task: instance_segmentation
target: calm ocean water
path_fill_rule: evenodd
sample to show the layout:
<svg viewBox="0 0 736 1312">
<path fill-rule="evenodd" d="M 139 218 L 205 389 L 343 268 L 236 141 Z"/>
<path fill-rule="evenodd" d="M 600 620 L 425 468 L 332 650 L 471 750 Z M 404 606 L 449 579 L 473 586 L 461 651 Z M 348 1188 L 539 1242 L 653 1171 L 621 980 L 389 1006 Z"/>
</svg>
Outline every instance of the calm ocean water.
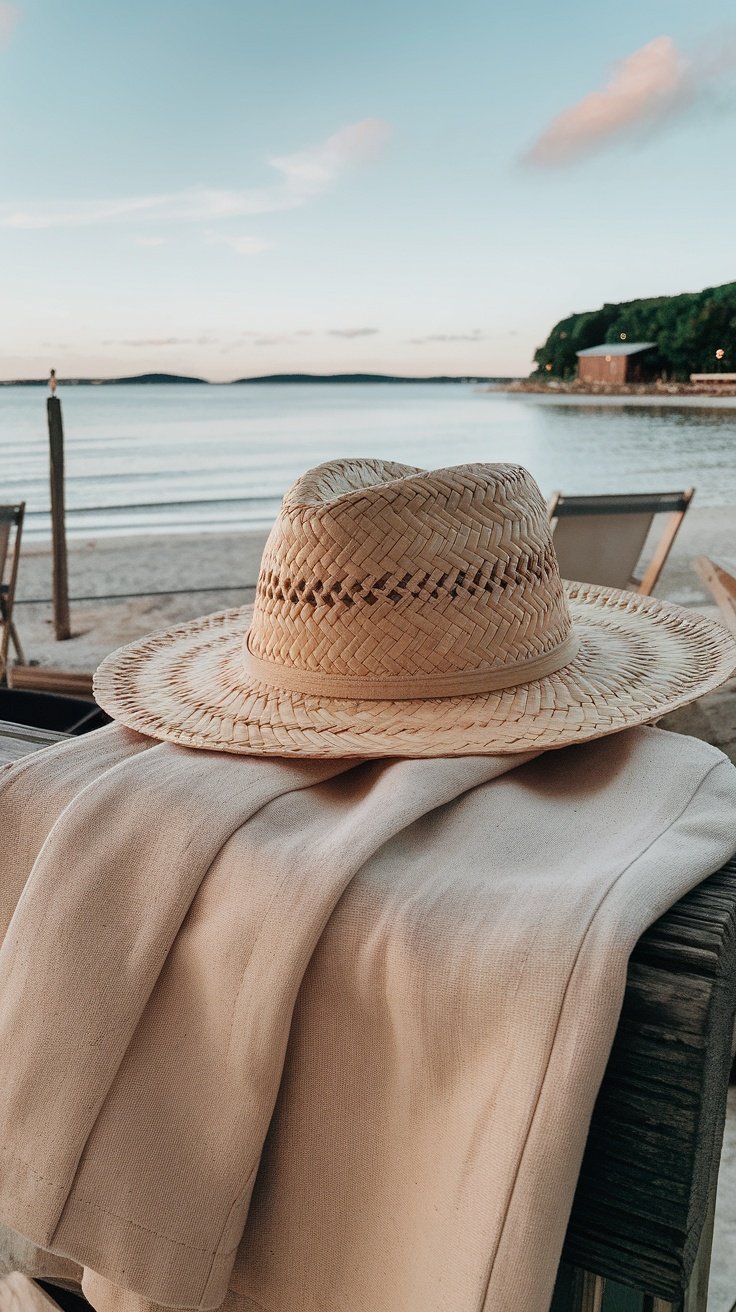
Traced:
<svg viewBox="0 0 736 1312">
<path fill-rule="evenodd" d="M 527 465 L 547 495 L 556 486 L 569 493 L 665 490 L 696 484 L 698 506 L 736 505 L 736 400 L 595 400 L 481 393 L 471 385 L 404 385 L 110 386 L 61 389 L 66 437 L 67 517 L 69 536 L 266 526 L 272 522 L 280 496 L 297 475 L 312 465 L 342 455 L 380 456 L 430 468 L 471 461 L 511 461 Z M 2 460 L 2 501 L 27 500 L 26 538 L 44 538 L 49 532 L 48 463 L 44 388 L 0 388 L 0 453 Z"/>
</svg>

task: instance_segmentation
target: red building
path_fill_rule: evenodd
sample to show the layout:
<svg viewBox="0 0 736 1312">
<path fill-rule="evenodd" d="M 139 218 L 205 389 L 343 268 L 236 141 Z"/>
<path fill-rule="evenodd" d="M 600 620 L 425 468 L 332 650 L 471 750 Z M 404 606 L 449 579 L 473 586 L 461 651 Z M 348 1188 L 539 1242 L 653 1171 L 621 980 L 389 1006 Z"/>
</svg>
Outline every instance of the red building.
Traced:
<svg viewBox="0 0 736 1312">
<path fill-rule="evenodd" d="M 639 343 L 619 342 L 605 344 L 577 352 L 578 360 L 578 378 L 582 381 L 600 383 L 604 382 L 617 384 L 643 381 L 652 375 L 647 369 L 646 353 L 651 351 L 656 347 L 656 343 Z"/>
</svg>

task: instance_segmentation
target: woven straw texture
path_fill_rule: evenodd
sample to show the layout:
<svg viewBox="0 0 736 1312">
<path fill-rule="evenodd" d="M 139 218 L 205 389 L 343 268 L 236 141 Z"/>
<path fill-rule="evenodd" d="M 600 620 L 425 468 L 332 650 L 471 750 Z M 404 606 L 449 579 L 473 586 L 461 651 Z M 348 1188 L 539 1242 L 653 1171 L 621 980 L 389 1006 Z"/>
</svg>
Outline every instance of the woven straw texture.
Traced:
<svg viewBox="0 0 736 1312">
<path fill-rule="evenodd" d="M 470 465 L 428 473 L 411 467 L 369 460 L 333 462 L 308 473 L 289 491 L 264 551 L 255 605 L 201 619 L 132 644 L 106 658 L 95 677 L 96 699 L 111 715 L 144 734 L 198 748 L 237 753 L 309 757 L 426 756 L 504 753 L 562 746 L 655 719 L 724 682 L 736 667 L 736 643 L 726 631 L 697 613 L 633 594 L 560 580 L 542 495 L 527 470 L 507 465 Z"/>
<path fill-rule="evenodd" d="M 570 628 L 542 495 L 526 469 L 507 465 L 470 465 L 428 473 L 405 466 L 376 461 L 342 461 L 318 468 L 298 481 L 289 493 L 264 550 L 248 647 L 256 657 L 296 668 L 367 679 L 503 667 L 542 654 L 565 638 Z"/>
</svg>

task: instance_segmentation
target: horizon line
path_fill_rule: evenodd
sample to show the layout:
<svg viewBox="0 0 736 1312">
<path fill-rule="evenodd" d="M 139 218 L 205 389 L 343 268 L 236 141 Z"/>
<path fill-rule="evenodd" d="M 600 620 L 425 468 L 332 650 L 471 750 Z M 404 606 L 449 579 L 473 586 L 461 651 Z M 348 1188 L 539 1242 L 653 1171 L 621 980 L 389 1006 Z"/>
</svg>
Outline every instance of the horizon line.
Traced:
<svg viewBox="0 0 736 1312">
<path fill-rule="evenodd" d="M 214 380 L 197 375 L 178 374 L 161 371 L 148 371 L 136 374 L 116 375 L 81 375 L 55 376 L 58 386 L 107 385 L 138 382 L 151 384 L 168 382 L 214 386 L 229 386 L 260 382 L 337 381 L 395 381 L 399 382 L 430 381 L 506 381 L 527 376 L 523 374 L 483 374 L 471 371 L 454 374 L 435 373 L 422 375 L 418 374 L 398 374 L 355 370 L 326 373 L 299 371 L 289 371 L 236 377 L 228 380 Z M 48 386 L 49 378 L 24 377 L 0 378 L 0 386 Z"/>
</svg>

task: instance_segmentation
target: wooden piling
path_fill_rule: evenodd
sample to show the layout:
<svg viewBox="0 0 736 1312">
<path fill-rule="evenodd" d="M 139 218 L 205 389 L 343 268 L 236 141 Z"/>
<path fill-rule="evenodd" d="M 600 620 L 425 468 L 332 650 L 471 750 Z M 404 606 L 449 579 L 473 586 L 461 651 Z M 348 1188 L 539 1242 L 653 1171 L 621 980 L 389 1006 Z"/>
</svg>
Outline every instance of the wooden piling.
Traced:
<svg viewBox="0 0 736 1312">
<path fill-rule="evenodd" d="M 50 485 L 52 540 L 52 584 L 53 618 L 56 640 L 65 640 L 71 637 L 69 606 L 67 551 L 65 527 L 64 483 L 64 441 L 61 403 L 58 397 L 52 395 L 47 398 L 50 462 Z"/>
</svg>

